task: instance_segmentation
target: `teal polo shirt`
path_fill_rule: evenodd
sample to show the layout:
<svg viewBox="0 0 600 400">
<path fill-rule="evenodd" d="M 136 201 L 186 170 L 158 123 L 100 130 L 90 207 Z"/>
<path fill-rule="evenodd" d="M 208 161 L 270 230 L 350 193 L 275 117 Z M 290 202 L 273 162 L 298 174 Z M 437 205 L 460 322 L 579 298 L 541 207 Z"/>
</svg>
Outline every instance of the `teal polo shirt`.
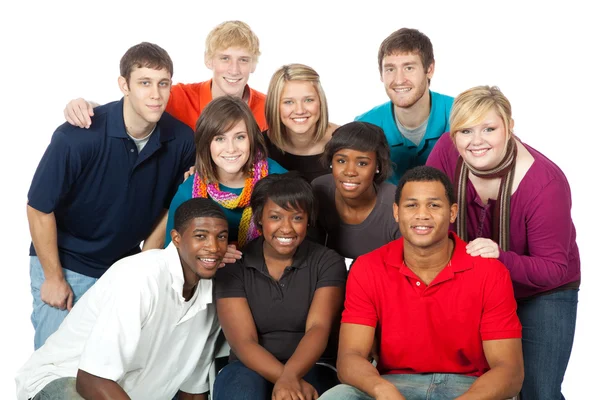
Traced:
<svg viewBox="0 0 600 400">
<path fill-rule="evenodd" d="M 368 122 L 383 128 L 391 150 L 391 159 L 394 164 L 392 176 L 387 180 L 395 185 L 406 171 L 414 167 L 424 165 L 435 144 L 442 134 L 450 130 L 449 121 L 450 113 L 454 98 L 430 91 L 431 109 L 425 135 L 418 147 L 402 135 L 397 126 L 393 103 L 388 101 L 355 118 L 358 121 Z"/>
</svg>

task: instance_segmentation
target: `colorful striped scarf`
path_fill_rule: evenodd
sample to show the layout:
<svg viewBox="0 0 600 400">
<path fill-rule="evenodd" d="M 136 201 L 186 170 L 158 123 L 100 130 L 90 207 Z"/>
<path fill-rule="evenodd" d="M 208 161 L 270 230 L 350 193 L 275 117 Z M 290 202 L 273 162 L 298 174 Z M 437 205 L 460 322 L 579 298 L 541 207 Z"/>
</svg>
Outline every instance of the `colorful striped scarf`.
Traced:
<svg viewBox="0 0 600 400">
<path fill-rule="evenodd" d="M 245 244 L 261 235 L 253 222 L 252 214 L 252 210 L 250 206 L 250 200 L 255 184 L 261 179 L 268 175 L 268 163 L 266 159 L 261 159 L 254 164 L 245 182 L 244 186 L 239 196 L 229 192 L 219 190 L 219 182 L 208 183 L 205 179 L 201 179 L 198 173 L 195 174 L 192 195 L 193 198 L 200 197 L 207 198 L 209 197 L 223 207 L 229 209 L 244 208 L 241 219 L 238 232 L 238 248 L 243 248 Z"/>
</svg>

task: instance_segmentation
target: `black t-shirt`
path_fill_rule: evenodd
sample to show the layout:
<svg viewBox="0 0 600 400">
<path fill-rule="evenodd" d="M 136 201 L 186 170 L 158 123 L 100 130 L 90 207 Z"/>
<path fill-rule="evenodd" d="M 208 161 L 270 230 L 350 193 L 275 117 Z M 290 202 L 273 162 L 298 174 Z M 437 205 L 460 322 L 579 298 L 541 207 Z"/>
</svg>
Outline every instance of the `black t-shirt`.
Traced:
<svg viewBox="0 0 600 400">
<path fill-rule="evenodd" d="M 243 297 L 247 299 L 256 327 L 259 343 L 280 361 L 285 362 L 291 357 L 305 333 L 306 321 L 315 291 L 322 287 L 344 287 L 347 273 L 344 259 L 334 251 L 305 239 L 297 250 L 291 266 L 287 267 L 278 282 L 270 276 L 263 257 L 263 239 L 262 235 L 247 245 L 242 259 L 233 264 L 229 264 L 218 270 L 215 279 L 215 293 L 217 299 L 236 297 Z M 329 343 L 321 358 L 322 362 L 333 363 L 337 352 L 337 334 L 341 315 L 336 318 Z M 232 351 L 230 355 L 230 361 L 238 359 Z"/>
<path fill-rule="evenodd" d="M 264 132 L 265 141 L 267 146 L 268 157 L 272 159 L 278 163 L 288 171 L 298 171 L 309 183 L 317 177 L 330 173 L 329 168 L 321 163 L 322 154 L 310 155 L 295 155 L 288 152 L 284 152 L 272 143 L 266 132 Z"/>
</svg>

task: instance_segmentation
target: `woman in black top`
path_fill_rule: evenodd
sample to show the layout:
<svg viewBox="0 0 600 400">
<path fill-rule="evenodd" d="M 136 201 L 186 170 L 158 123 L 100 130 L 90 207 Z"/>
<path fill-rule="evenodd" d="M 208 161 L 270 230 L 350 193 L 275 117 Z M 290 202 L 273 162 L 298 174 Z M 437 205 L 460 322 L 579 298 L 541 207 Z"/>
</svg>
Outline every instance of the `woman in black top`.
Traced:
<svg viewBox="0 0 600 400">
<path fill-rule="evenodd" d="M 288 173 L 281 175 L 273 174 L 262 179 L 255 186 L 251 200 L 255 224 L 261 228 L 262 236 L 247 245 L 242 259 L 219 270 L 215 279 L 218 316 L 226 338 L 232 350 L 229 364 L 218 374 L 214 386 L 214 400 L 258 399 L 262 400 L 296 398 L 301 394 L 306 399 L 313 399 L 317 393 L 321 394 L 338 382 L 334 368 L 337 346 L 336 333 L 339 327 L 346 276 L 344 259 L 332 250 L 305 239 L 308 223 L 315 218 L 315 200 L 310 185 L 297 174 Z"/>
<path fill-rule="evenodd" d="M 325 145 L 330 139 L 333 132 L 338 126 L 329 122 L 328 117 L 328 109 L 325 94 L 321 86 L 319 76 L 315 70 L 305 65 L 299 64 L 291 64 L 283 66 L 275 72 L 271 79 L 267 95 L 265 108 L 266 118 L 269 128 L 265 136 L 269 157 L 276 161 L 289 171 L 298 171 L 309 183 L 317 177 L 329 172 L 319 161 Z"/>
</svg>

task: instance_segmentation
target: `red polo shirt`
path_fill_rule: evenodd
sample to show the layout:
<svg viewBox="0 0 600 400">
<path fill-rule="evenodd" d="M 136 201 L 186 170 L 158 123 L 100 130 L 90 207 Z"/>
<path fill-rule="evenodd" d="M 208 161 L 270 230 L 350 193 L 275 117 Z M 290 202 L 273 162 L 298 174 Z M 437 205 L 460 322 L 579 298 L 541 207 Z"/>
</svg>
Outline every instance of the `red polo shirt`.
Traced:
<svg viewBox="0 0 600 400">
<path fill-rule="evenodd" d="M 466 252 L 466 243 L 451 232 L 455 245 L 451 261 L 428 286 L 403 264 L 403 237 L 357 259 L 350 271 L 346 289 L 345 309 L 342 318 L 342 322 L 376 327 L 380 346 L 377 368 L 381 374 L 425 373 L 449 373 L 479 376 L 490 369 L 483 351 L 482 340 L 521 338 L 521 326 L 516 313 L 516 303 L 509 274 L 505 266 L 497 260 L 469 256 Z"/>
<path fill-rule="evenodd" d="M 202 111 L 212 99 L 211 87 L 212 79 L 204 82 L 189 84 L 184 84 L 180 83 L 172 86 L 169 101 L 167 105 L 166 111 L 195 130 L 197 121 Z M 265 114 L 265 103 L 266 97 L 264 94 L 254 90 L 247 86 L 250 94 L 248 104 L 260 128 L 261 132 L 267 130 L 267 126 Z"/>
</svg>

